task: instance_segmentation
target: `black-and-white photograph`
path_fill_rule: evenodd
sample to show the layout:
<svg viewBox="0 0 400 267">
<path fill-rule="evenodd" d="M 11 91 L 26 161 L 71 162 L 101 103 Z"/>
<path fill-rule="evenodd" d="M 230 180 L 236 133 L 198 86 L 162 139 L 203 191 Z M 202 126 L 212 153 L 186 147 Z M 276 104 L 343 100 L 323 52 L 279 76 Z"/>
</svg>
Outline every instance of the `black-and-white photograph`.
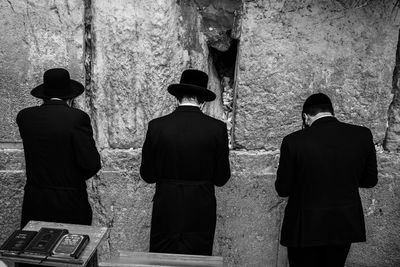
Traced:
<svg viewBox="0 0 400 267">
<path fill-rule="evenodd" d="M 57 266 L 75 267 L 172 266 L 233 267 L 400 267 L 400 0 L 0 0 L 0 267 Z"/>
</svg>

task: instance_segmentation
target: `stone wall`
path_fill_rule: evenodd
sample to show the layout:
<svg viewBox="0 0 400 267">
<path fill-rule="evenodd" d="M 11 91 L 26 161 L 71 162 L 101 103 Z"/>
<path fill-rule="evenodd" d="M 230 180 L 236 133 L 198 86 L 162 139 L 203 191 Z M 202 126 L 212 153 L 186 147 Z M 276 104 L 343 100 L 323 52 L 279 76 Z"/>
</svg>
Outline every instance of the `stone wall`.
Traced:
<svg viewBox="0 0 400 267">
<path fill-rule="evenodd" d="M 40 103 L 28 94 L 32 88 L 41 82 L 43 71 L 48 68 L 61 66 L 69 69 L 72 77 L 87 85 L 85 94 L 77 99 L 76 105 L 90 114 L 98 147 L 101 152 L 103 167 L 99 174 L 88 181 L 88 190 L 94 213 L 94 224 L 109 226 L 110 232 L 100 251 L 100 259 L 104 260 L 121 249 L 148 251 L 153 186 L 145 184 L 138 173 L 142 145 L 148 121 L 174 109 L 175 101 L 166 91 L 167 85 L 179 81 L 180 73 L 186 68 L 197 68 L 210 73 L 209 87 L 217 94 L 217 100 L 207 106 L 205 112 L 228 123 L 232 149 L 230 155 L 233 176 L 226 186 L 217 189 L 218 212 L 214 254 L 223 256 L 226 266 L 286 266 L 286 250 L 279 245 L 279 233 L 285 200 L 278 197 L 273 186 L 279 155 L 279 145 L 285 135 L 300 128 L 300 110 L 305 98 L 313 92 L 325 92 L 332 98 L 337 117 L 344 121 L 368 126 L 372 130 L 377 149 L 380 181 L 374 190 L 361 190 L 367 227 L 367 242 L 352 245 L 346 266 L 400 266 L 400 222 L 400 172 L 398 99 L 398 52 L 399 22 L 397 1 L 348 1 L 330 0 L 322 1 L 300 0 L 292 1 L 190 0 L 145 1 L 65 0 L 0 0 L 0 95 L 0 187 L 2 207 L 0 211 L 0 241 L 19 226 L 23 187 L 25 182 L 23 150 L 14 120 L 19 109 Z"/>
</svg>

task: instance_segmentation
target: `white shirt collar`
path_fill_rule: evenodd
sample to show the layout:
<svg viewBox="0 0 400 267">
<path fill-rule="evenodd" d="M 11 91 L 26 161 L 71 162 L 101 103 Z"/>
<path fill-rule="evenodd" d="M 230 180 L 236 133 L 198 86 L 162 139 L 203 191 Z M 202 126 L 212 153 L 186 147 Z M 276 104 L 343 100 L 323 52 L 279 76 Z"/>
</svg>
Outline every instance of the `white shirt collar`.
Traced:
<svg viewBox="0 0 400 267">
<path fill-rule="evenodd" d="M 200 105 L 192 103 L 181 103 L 183 104 L 179 104 L 179 106 L 189 106 L 200 107 Z"/>
<path fill-rule="evenodd" d="M 314 119 L 311 124 L 310 126 L 316 121 L 319 119 L 326 117 L 335 117 L 331 114 L 323 114 L 325 115 L 321 115 Z"/>
</svg>

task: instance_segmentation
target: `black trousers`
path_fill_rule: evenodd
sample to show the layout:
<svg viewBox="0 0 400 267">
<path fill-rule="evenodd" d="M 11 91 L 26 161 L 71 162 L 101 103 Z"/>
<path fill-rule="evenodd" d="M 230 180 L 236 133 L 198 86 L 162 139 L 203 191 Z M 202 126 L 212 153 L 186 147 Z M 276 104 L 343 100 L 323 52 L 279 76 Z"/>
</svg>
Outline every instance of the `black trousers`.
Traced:
<svg viewBox="0 0 400 267">
<path fill-rule="evenodd" d="M 342 245 L 331 245 L 308 247 L 288 247 L 288 252 L 289 266 L 292 267 L 331 267 L 343 267 L 345 263 L 351 244 L 344 244 Z"/>
</svg>

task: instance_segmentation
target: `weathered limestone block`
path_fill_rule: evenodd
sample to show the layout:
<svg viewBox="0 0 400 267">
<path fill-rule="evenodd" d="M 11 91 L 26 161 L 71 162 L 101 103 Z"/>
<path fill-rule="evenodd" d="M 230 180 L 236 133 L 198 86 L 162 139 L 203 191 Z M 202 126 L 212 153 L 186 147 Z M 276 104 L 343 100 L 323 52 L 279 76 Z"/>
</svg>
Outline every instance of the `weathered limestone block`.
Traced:
<svg viewBox="0 0 400 267">
<path fill-rule="evenodd" d="M 283 136 L 301 128 L 301 118 L 300 114 L 303 102 L 312 93 L 321 91 L 329 95 L 333 101 L 337 116 L 345 121 L 368 126 L 373 132 L 376 143 L 382 143 L 385 133 L 387 121 L 387 111 L 392 98 L 391 84 L 398 33 L 398 25 L 392 18 L 392 12 L 395 1 L 382 2 L 369 0 L 367 5 L 359 7 L 341 6 L 338 1 L 262 1 L 250 1 L 245 3 L 243 25 L 240 46 L 240 53 L 237 87 L 236 119 L 235 138 L 237 147 L 244 147 L 248 149 L 267 148 L 276 148 L 280 143 Z"/>
<path fill-rule="evenodd" d="M 400 265 L 400 256 L 399 252 L 400 246 L 399 234 L 400 230 L 400 181 L 399 177 L 400 169 L 400 156 L 397 154 L 391 154 L 384 152 L 378 152 L 378 164 L 379 178 L 378 185 L 372 189 L 364 189 L 360 190 L 363 203 L 367 235 L 367 242 L 363 243 L 353 244 L 347 261 L 346 266 L 374 266 L 378 267 L 382 266 L 393 267 Z"/>
<path fill-rule="evenodd" d="M 95 37 L 95 55 L 93 59 L 93 108 L 96 118 L 98 139 L 101 147 L 124 148 L 136 148 L 141 147 L 147 127 L 147 122 L 156 117 L 170 112 L 174 106 L 174 98 L 167 93 L 167 86 L 172 83 L 178 83 L 182 70 L 189 67 L 207 71 L 207 47 L 203 36 L 200 31 L 199 16 L 195 8 L 189 4 L 179 6 L 176 1 L 109 1 L 102 0 L 93 2 L 93 33 Z"/>
<path fill-rule="evenodd" d="M 283 260 L 278 258 L 280 254 L 279 249 L 283 248 L 279 246 L 279 242 L 281 219 L 283 213 L 284 203 L 282 199 L 277 196 L 274 187 L 275 175 L 279 151 L 250 153 L 246 152 L 237 152 L 231 151 L 232 177 L 224 187 L 220 188 L 216 191 L 217 199 L 217 223 L 214 247 L 214 255 L 220 255 L 224 257 L 224 266 L 282 266 L 280 265 L 275 265 Z"/>
<path fill-rule="evenodd" d="M 20 171 L 25 170 L 25 162 L 24 153 L 22 149 L 0 149 L 0 171 L 4 170 L 5 171 Z"/>
<path fill-rule="evenodd" d="M 23 170 L 24 162 L 23 151 L 16 149 L 0 149 L 0 201 L 1 205 L 0 212 L 0 243 L 6 239 L 12 231 L 18 229 L 20 226 L 20 217 L 22 205 L 23 193 L 23 188 L 25 184 L 25 174 Z"/>
<path fill-rule="evenodd" d="M 21 171 L 13 171 L 5 170 L 7 171 L 0 170 L 0 189 L 2 193 L 0 200 L 2 204 L 2 208 L 0 210 L 0 242 L 4 241 L 13 230 L 19 229 L 20 225 L 23 194 L 23 188 L 25 184 L 25 173 Z"/>
<path fill-rule="evenodd" d="M 28 93 L 34 87 L 42 82 L 42 75 L 47 68 L 62 67 L 69 69 L 72 77 L 82 82 L 83 72 L 82 66 L 83 42 L 83 2 L 78 0 L 62 0 L 50 1 L 10 0 L 0 2 L 0 31 L 2 36 L 0 40 L 0 97 L 0 142 L 13 142 L 21 140 L 15 122 L 15 117 L 19 110 L 25 107 L 40 103 Z"/>
<path fill-rule="evenodd" d="M 102 150 L 103 167 L 102 170 L 96 178 L 89 180 L 88 185 L 90 200 L 93 210 L 93 225 L 100 225 L 110 227 L 110 232 L 108 237 L 101 250 L 101 259 L 105 259 L 111 255 L 115 255 L 119 249 L 138 251 L 148 251 L 149 238 L 150 230 L 152 199 L 154 192 L 154 187 L 146 184 L 139 176 L 140 156 L 140 151 L 136 150 Z"/>
</svg>

